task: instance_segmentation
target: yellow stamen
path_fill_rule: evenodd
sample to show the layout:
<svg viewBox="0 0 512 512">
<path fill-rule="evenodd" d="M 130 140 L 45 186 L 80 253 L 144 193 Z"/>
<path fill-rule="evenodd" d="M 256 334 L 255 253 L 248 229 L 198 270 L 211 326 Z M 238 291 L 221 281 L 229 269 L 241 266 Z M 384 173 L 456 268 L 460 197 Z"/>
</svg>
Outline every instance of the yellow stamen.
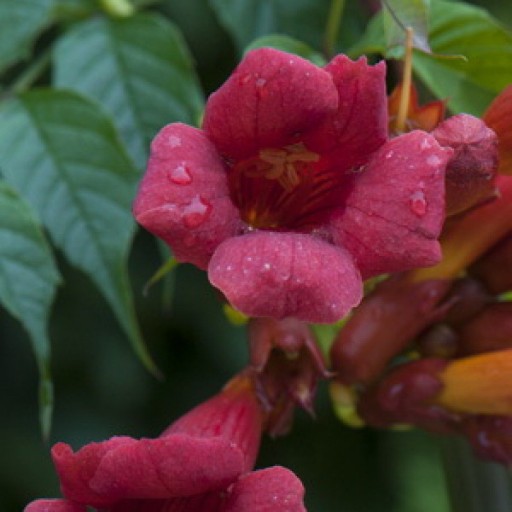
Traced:
<svg viewBox="0 0 512 512">
<path fill-rule="evenodd" d="M 262 170 L 263 177 L 270 179 L 276 179 L 288 192 L 300 184 L 300 177 L 297 169 L 296 164 L 317 162 L 320 158 L 318 154 L 307 150 L 303 144 L 286 145 L 284 149 L 275 149 L 271 148 L 260 150 L 259 155 L 260 160 L 265 163 L 271 166 Z"/>
<path fill-rule="evenodd" d="M 440 394 L 436 397 L 435 402 L 447 408 L 460 412 L 479 414 L 502 415 L 512 415 L 512 349 L 472 356 L 450 362 L 440 376 L 444 386 Z"/>
</svg>

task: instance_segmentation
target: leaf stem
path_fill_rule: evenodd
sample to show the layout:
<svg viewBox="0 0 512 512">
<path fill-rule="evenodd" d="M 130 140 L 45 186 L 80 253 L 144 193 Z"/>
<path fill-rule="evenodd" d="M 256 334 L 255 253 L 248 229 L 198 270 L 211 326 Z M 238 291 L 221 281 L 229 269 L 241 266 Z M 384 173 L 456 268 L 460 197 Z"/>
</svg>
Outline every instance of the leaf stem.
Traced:
<svg viewBox="0 0 512 512">
<path fill-rule="evenodd" d="M 333 56 L 335 49 L 335 45 L 342 17 L 345 4 L 345 0 L 332 0 L 327 20 L 324 41 L 324 52 L 327 58 L 329 58 Z"/>
<path fill-rule="evenodd" d="M 414 32 L 411 27 L 407 27 L 406 30 L 405 49 L 403 73 L 402 80 L 402 89 L 399 107 L 396 120 L 396 128 L 397 132 L 401 133 L 405 131 L 409 105 L 412 77 L 413 42 L 413 36 Z"/>
<path fill-rule="evenodd" d="M 7 96 L 20 94 L 30 88 L 30 87 L 48 67 L 51 61 L 51 49 L 49 49 L 40 54 L 32 63 L 32 64 L 23 71 L 12 84 L 8 90 Z"/>
<path fill-rule="evenodd" d="M 453 438 L 441 438 L 440 442 L 443 461 L 452 510 L 452 512 L 500 512 L 512 510 L 512 481 L 509 471 L 504 467 L 498 464 L 479 460 L 473 455 L 471 448 L 467 442 L 461 439 Z"/>
</svg>

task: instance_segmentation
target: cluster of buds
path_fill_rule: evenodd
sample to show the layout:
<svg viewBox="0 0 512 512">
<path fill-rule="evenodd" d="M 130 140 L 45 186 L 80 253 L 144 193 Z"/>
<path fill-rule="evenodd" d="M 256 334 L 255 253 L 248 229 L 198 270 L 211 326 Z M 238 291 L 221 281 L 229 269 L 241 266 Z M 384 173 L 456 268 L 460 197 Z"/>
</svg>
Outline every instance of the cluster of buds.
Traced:
<svg viewBox="0 0 512 512">
<path fill-rule="evenodd" d="M 330 354 L 336 377 L 331 388 L 333 399 L 341 415 L 377 427 L 388 427 L 399 424 L 412 424 L 433 432 L 463 434 L 479 456 L 508 464 L 512 463 L 512 304 L 507 301 L 507 294 L 512 288 L 512 178 L 510 127 L 504 120 L 512 111 L 512 87 L 508 87 L 491 105 L 481 120 L 467 115 L 454 116 L 430 128 L 437 141 L 455 150 L 446 170 L 447 217 L 440 240 L 443 250 L 443 259 L 438 265 L 394 275 L 379 283 L 355 311 L 333 344 Z M 414 93 L 410 126 L 422 122 L 421 109 L 427 108 L 429 122 L 444 108 L 440 102 L 418 108 Z"/>
</svg>

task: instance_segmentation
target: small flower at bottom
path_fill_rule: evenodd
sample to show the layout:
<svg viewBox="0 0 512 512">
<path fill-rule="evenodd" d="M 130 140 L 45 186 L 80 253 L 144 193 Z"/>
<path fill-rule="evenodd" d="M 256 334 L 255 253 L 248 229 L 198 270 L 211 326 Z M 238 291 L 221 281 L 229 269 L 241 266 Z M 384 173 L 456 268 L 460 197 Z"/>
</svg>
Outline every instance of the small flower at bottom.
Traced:
<svg viewBox="0 0 512 512">
<path fill-rule="evenodd" d="M 151 156 L 134 205 L 134 214 L 138 222 L 170 245 L 177 259 L 208 270 L 209 281 L 221 291 L 235 308 L 252 317 L 293 318 L 317 323 L 337 321 L 362 299 L 362 280 L 373 275 L 436 263 L 441 257 L 437 240 L 444 216 L 444 169 L 453 150 L 442 148 L 431 134 L 418 130 L 387 141 L 387 111 L 384 62 L 371 67 L 363 57 L 355 62 L 340 54 L 322 69 L 297 56 L 265 47 L 249 52 L 231 76 L 207 101 L 202 131 L 179 123 L 164 127 L 152 143 Z"/>
<path fill-rule="evenodd" d="M 297 477 L 283 468 L 270 468 L 261 476 L 261 471 L 251 473 L 258 451 L 262 427 L 262 412 L 250 378 L 242 374 L 231 381 L 219 394 L 195 408 L 172 424 L 156 439 L 134 439 L 127 437 L 115 437 L 103 442 L 90 444 L 75 452 L 66 444 L 58 443 L 51 450 L 65 500 L 36 500 L 26 507 L 25 512 L 85 512 L 85 506 L 91 506 L 102 512 L 239 512 L 246 510 L 265 512 L 284 510 L 299 512 L 305 510 L 302 503 L 303 487 Z M 264 503 L 266 491 L 257 482 L 272 482 L 276 474 L 286 473 L 288 485 L 279 491 L 275 487 L 270 490 L 277 503 L 289 500 L 290 508 L 250 507 L 251 495 L 259 487 L 262 495 L 253 503 Z M 237 501 L 246 503 L 245 507 L 232 508 Z M 272 499 L 269 495 L 266 503 L 271 504 Z"/>
</svg>

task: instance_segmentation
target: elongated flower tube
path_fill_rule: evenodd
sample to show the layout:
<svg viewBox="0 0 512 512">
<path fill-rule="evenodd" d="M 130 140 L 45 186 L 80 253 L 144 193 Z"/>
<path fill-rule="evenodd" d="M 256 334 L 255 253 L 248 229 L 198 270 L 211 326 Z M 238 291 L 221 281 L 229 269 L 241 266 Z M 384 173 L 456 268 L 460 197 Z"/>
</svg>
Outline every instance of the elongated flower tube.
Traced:
<svg viewBox="0 0 512 512">
<path fill-rule="evenodd" d="M 340 54 L 322 69 L 297 56 L 268 48 L 250 51 L 229 78 L 207 101 L 202 130 L 179 124 L 166 125 L 153 141 L 149 163 L 134 204 L 136 221 L 169 244 L 178 260 L 206 269 L 211 283 L 222 291 L 233 306 L 249 316 L 281 318 L 292 317 L 311 322 L 334 322 L 344 315 L 362 298 L 362 279 L 378 274 L 437 263 L 441 256 L 437 240 L 444 215 L 444 169 L 453 150 L 442 148 L 430 134 L 418 130 L 387 141 L 387 104 L 385 88 L 385 63 L 370 66 L 363 57 L 355 62 Z"/>
</svg>

